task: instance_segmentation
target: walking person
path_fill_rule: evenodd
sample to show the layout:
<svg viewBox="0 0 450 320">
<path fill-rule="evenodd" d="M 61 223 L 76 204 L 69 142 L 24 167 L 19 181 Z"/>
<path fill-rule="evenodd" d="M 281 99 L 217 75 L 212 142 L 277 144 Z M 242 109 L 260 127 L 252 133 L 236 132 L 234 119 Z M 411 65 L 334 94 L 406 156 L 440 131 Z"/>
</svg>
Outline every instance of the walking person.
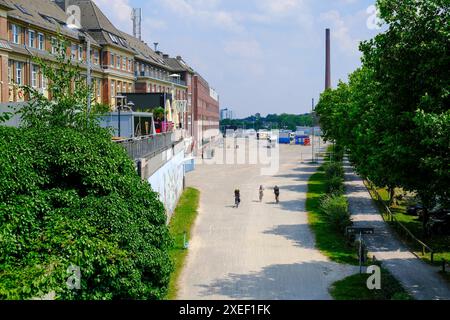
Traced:
<svg viewBox="0 0 450 320">
<path fill-rule="evenodd" d="M 279 204 L 279 202 L 280 190 L 278 186 L 275 186 L 274 189 L 275 199 L 277 204 Z"/>
<path fill-rule="evenodd" d="M 264 194 L 264 189 L 262 185 L 261 185 L 259 189 L 259 201 L 262 202 Z"/>
<path fill-rule="evenodd" d="M 240 196 L 240 191 L 241 190 L 237 189 L 234 191 L 235 201 L 235 208 L 238 208 L 241 201 Z"/>
</svg>

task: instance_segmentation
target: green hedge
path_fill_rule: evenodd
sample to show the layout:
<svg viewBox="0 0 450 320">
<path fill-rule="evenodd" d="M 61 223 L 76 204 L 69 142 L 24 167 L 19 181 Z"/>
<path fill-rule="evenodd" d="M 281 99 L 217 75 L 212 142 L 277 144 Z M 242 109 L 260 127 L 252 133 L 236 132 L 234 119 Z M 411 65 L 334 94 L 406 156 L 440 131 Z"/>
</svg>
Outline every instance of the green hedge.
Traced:
<svg viewBox="0 0 450 320">
<path fill-rule="evenodd" d="M 166 224 L 166 218 L 163 206 L 149 186 L 137 176 L 134 165 L 122 147 L 111 142 L 110 134 L 100 129 L 83 132 L 73 129 L 14 129 L 0 126 L 0 299 L 27 299 L 39 297 L 54 291 L 57 299 L 160 299 L 165 295 L 172 267 L 168 252 L 172 242 Z M 66 269 L 72 264 L 81 267 L 81 290 L 69 290 L 66 284 L 69 275 Z"/>
</svg>

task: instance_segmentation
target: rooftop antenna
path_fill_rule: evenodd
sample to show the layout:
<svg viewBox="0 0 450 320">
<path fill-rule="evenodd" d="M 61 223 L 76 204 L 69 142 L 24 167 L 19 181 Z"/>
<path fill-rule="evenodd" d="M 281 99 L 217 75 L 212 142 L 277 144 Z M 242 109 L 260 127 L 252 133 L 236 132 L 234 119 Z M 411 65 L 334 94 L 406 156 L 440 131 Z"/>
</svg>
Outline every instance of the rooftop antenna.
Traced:
<svg viewBox="0 0 450 320">
<path fill-rule="evenodd" d="M 140 8 L 133 8 L 132 11 L 133 31 L 133 36 L 138 39 L 141 40 L 141 34 L 142 14 L 142 9 Z"/>
<path fill-rule="evenodd" d="M 159 44 L 160 43 L 154 42 L 154 46 L 155 50 L 153 51 L 157 52 L 157 48 Z"/>
</svg>

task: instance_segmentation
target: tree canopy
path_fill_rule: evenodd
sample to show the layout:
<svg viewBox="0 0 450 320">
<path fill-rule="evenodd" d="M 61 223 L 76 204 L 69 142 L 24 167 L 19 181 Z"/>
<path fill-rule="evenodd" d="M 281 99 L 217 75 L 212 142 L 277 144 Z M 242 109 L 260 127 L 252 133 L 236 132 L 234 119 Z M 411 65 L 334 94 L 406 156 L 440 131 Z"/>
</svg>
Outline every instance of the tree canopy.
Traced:
<svg viewBox="0 0 450 320">
<path fill-rule="evenodd" d="M 427 206 L 432 206 L 437 200 L 449 203 L 450 166 L 449 110 L 450 66 L 450 3 L 444 0 L 417 1 L 389 0 L 378 0 L 377 5 L 380 11 L 380 16 L 388 26 L 387 30 L 368 41 L 361 43 L 360 48 L 363 54 L 362 67 L 350 75 L 348 83 L 340 83 L 337 88 L 323 92 L 317 110 L 326 137 L 344 145 L 349 151 L 358 171 L 380 185 L 385 185 L 391 188 L 398 187 L 417 192 Z"/>
</svg>

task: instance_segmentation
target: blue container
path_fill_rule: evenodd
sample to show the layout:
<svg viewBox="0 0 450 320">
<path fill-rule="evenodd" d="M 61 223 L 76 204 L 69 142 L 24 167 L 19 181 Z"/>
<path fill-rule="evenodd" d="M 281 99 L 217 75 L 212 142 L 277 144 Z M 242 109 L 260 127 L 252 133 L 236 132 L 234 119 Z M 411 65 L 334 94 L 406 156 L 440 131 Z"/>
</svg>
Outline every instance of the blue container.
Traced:
<svg viewBox="0 0 450 320">
<path fill-rule="evenodd" d="M 289 137 L 285 138 L 287 137 L 280 137 L 279 139 L 279 143 L 282 144 L 290 144 L 290 139 Z"/>
</svg>

